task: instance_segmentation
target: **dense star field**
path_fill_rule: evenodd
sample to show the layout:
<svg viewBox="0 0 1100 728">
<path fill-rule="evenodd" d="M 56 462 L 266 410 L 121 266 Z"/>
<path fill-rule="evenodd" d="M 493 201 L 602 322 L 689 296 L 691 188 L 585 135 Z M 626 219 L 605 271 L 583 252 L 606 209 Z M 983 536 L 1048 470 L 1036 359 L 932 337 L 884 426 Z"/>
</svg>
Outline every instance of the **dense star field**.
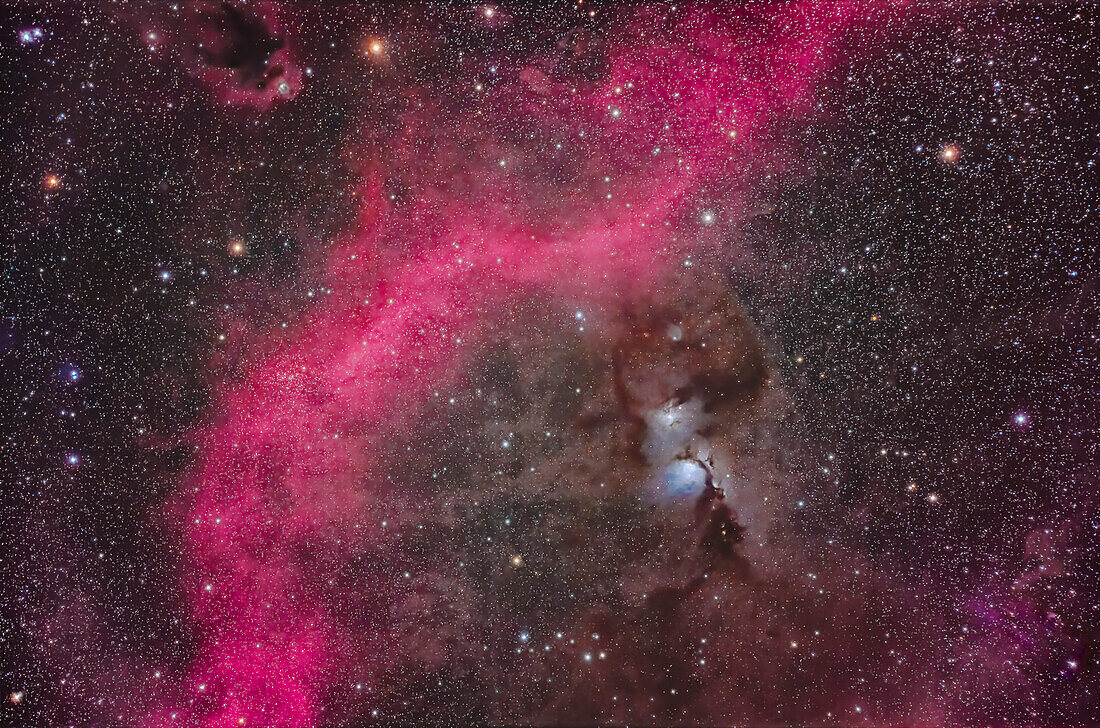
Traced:
<svg viewBox="0 0 1100 728">
<path fill-rule="evenodd" d="M 5 198 L 0 256 L 0 654 L 0 723 L 23 726 L 324 728 L 378 725 L 824 725 L 828 726 L 1095 725 L 1100 713 L 1100 556 L 1097 237 L 1100 7 L 1070 3 L 880 0 L 609 3 L 581 0 L 538 2 L 75 1 L 6 3 L 0 10 Z"/>
</svg>

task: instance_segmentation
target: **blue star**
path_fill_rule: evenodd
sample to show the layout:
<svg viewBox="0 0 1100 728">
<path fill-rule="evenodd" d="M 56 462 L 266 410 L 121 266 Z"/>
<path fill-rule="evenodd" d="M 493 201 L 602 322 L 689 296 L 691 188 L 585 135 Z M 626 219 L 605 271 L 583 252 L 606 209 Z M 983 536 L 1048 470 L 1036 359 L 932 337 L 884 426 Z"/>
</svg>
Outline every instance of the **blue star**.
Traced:
<svg viewBox="0 0 1100 728">
<path fill-rule="evenodd" d="M 63 382 L 70 384 L 74 384 L 80 381 L 82 377 L 82 373 L 79 368 L 73 365 L 66 365 L 62 367 L 60 375 Z"/>
<path fill-rule="evenodd" d="M 30 27 L 18 31 L 17 36 L 19 43 L 24 46 L 37 44 L 44 36 L 44 31 L 38 27 Z"/>
</svg>

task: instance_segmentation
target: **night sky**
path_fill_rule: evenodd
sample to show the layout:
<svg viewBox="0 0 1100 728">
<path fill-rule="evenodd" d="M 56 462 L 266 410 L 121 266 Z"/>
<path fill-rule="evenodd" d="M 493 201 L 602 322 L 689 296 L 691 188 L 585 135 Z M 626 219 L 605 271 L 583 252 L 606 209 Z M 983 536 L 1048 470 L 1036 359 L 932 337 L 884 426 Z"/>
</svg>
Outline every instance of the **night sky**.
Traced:
<svg viewBox="0 0 1100 728">
<path fill-rule="evenodd" d="M 0 722 L 14 727 L 271 728 L 431 724 L 705 726 L 1096 725 L 1100 711 L 1100 409 L 1098 7 L 1071 3 L 887 0 L 515 4 L 246 1 L 15 2 L 0 6 L 0 126 L 3 136 L 0 271 Z"/>
</svg>

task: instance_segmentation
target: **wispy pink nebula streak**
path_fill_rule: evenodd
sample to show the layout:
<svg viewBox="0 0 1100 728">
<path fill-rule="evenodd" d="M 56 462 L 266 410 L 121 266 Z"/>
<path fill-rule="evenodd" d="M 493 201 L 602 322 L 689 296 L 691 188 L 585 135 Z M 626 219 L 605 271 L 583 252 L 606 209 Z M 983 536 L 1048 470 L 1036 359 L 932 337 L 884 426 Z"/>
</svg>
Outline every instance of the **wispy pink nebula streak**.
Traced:
<svg viewBox="0 0 1100 728">
<path fill-rule="evenodd" d="M 500 197 L 477 205 L 466 199 L 423 200 L 398 211 L 369 178 L 360 191 L 377 214 L 345 244 L 335 247 L 327 267 L 333 291 L 284 347 L 256 363 L 254 371 L 219 403 L 220 415 L 203 435 L 200 465 L 193 475 L 185 537 L 188 549 L 183 587 L 202 644 L 183 687 L 183 705 L 158 712 L 149 722 L 170 724 L 169 715 L 209 728 L 248 725 L 299 728 L 316 725 L 340 643 L 299 557 L 302 549 L 348 537 L 371 538 L 362 531 L 363 514 L 386 495 L 377 446 L 406 429 L 430 394 L 456 375 L 467 349 L 485 336 L 490 316 L 517 296 L 552 296 L 598 303 L 641 294 L 670 266 L 682 264 L 665 223 L 691 212 L 699 182 L 736 164 L 748 168 L 758 132 L 774 119 L 806 103 L 831 41 L 852 9 L 847 3 L 786 5 L 766 18 L 722 18 L 703 8 L 687 13 L 675 33 L 694 40 L 688 47 L 660 29 L 611 48 L 611 72 L 596 90 L 577 93 L 536 68 L 486 98 L 488 117 L 513 115 L 558 128 L 586 129 L 597 156 L 630 171 L 610 202 L 582 185 L 560 189 L 561 203 L 548 222 L 534 213 L 527 180 L 506 164 L 472 154 L 456 162 Z M 386 241 L 410 231 L 410 216 L 433 220 L 416 253 L 387 261 Z M 758 36 L 767 27 L 773 42 L 745 46 L 744 39 Z"/>
</svg>

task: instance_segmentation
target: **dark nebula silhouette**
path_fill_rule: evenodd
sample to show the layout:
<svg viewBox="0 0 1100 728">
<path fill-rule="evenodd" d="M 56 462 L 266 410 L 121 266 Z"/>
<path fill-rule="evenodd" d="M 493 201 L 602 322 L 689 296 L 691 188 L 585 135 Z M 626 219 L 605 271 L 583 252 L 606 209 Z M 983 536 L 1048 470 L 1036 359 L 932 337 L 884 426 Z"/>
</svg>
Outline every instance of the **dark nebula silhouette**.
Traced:
<svg viewBox="0 0 1100 728">
<path fill-rule="evenodd" d="M 1084 107 L 1093 89 L 1095 8 L 958 2 L 868 1 L 570 3 L 539 4 L 234 2 L 63 3 L 7 7 L 11 93 L 0 369 L 4 383 L 3 644 L 4 719 L 23 726 L 328 728 L 375 725 L 911 725 L 1089 725 L 1096 714 L 1096 389 L 1095 122 Z"/>
</svg>

